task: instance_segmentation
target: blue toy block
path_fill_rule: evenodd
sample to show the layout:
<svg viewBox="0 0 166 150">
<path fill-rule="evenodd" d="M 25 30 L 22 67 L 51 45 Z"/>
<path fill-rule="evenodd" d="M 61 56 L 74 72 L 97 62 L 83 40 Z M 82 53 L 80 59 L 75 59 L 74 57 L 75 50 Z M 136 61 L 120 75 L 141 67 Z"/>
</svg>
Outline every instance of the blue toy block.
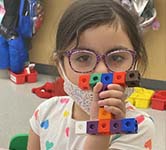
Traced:
<svg viewBox="0 0 166 150">
<path fill-rule="evenodd" d="M 103 84 L 104 85 L 112 84 L 113 80 L 113 73 L 104 73 L 103 75 L 102 73 L 101 80 L 101 81 Z"/>
<path fill-rule="evenodd" d="M 98 132 L 98 121 L 87 121 L 87 133 L 90 134 L 97 134 Z"/>
<path fill-rule="evenodd" d="M 96 84 L 97 83 L 101 81 L 101 75 L 103 74 L 99 74 L 95 73 L 94 75 L 93 73 L 90 77 L 90 83 L 89 83 L 92 88 L 93 88 Z"/>
<path fill-rule="evenodd" d="M 130 133 L 137 133 L 138 127 L 138 126 L 137 122 L 135 118 L 126 118 L 121 120 L 122 124 L 122 129 L 121 129 L 123 133 L 129 134 Z"/>
<path fill-rule="evenodd" d="M 121 132 L 122 124 L 121 120 L 113 119 L 110 121 L 110 130 L 111 134 L 120 134 L 122 131 Z"/>
</svg>

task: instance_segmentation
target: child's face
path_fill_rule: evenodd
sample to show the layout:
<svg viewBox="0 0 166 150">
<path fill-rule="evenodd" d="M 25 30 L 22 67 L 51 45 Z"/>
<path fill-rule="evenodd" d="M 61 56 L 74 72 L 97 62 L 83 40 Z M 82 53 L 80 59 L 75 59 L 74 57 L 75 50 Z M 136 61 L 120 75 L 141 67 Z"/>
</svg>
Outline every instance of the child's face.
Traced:
<svg viewBox="0 0 166 150">
<path fill-rule="evenodd" d="M 78 47 L 79 48 L 94 50 L 97 53 L 101 55 L 102 55 L 111 50 L 118 49 L 126 49 L 133 50 L 134 49 L 126 33 L 122 30 L 121 26 L 120 26 L 116 29 L 115 27 L 108 25 L 105 25 L 94 28 L 92 28 L 88 29 L 81 34 Z M 75 72 L 70 66 L 68 58 L 65 55 L 64 63 L 65 71 L 68 78 L 71 82 L 77 85 L 78 81 L 78 79 L 81 73 Z M 97 65 L 95 69 L 91 72 L 89 73 L 104 73 L 108 72 L 108 68 L 102 60 L 101 58 L 101 60 Z M 119 68 L 122 70 L 123 70 L 123 68 Z"/>
</svg>

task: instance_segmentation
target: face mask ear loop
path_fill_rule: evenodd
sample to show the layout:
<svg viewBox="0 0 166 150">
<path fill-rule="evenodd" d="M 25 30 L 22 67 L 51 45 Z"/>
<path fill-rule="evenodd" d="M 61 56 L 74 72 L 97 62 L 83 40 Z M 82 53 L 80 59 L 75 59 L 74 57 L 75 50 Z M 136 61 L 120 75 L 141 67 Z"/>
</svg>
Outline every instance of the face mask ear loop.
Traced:
<svg viewBox="0 0 166 150">
<path fill-rule="evenodd" d="M 60 70 L 64 78 L 68 80 L 64 70 L 62 66 L 62 63 L 60 61 L 59 64 Z"/>
</svg>

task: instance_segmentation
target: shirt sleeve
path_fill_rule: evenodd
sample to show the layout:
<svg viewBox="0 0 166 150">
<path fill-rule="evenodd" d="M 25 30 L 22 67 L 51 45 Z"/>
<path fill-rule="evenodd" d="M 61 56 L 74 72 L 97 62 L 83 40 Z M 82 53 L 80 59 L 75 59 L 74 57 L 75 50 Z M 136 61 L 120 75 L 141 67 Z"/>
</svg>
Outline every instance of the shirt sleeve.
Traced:
<svg viewBox="0 0 166 150">
<path fill-rule="evenodd" d="M 48 116 L 49 112 L 50 111 L 52 106 L 53 106 L 55 102 L 58 98 L 52 97 L 54 98 L 51 98 L 45 101 L 38 106 L 34 112 L 31 118 L 30 119 L 30 125 L 32 130 L 39 136 L 40 136 L 41 132 L 40 130 L 42 130 L 40 129 L 47 125 L 48 122 L 45 122 L 48 120 L 44 121 L 47 116 Z"/>
<path fill-rule="evenodd" d="M 41 111 L 40 105 L 39 105 L 34 112 L 31 118 L 30 119 L 30 124 L 31 128 L 33 131 L 34 132 L 39 136 L 40 136 L 39 132 L 40 133 L 39 131 L 40 127 L 40 109 Z"/>
<path fill-rule="evenodd" d="M 138 133 L 134 134 L 123 134 L 113 135 L 111 145 L 109 149 L 110 150 L 116 150 L 114 149 L 123 150 L 152 150 L 152 142 L 154 135 L 155 130 L 154 125 L 154 123 L 150 116 L 149 116 L 145 114 L 138 114 L 140 115 L 136 116 L 136 119 L 138 123 Z"/>
</svg>

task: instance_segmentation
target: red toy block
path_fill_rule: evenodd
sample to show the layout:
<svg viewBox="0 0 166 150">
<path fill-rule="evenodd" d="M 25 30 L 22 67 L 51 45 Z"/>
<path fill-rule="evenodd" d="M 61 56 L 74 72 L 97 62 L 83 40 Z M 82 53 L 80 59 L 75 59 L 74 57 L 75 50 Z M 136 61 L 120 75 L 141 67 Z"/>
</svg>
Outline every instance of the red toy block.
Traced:
<svg viewBox="0 0 166 150">
<path fill-rule="evenodd" d="M 37 76 L 38 74 L 36 70 L 32 70 L 29 75 L 28 73 L 26 76 L 26 81 L 30 83 L 33 83 L 37 81 Z"/>
<path fill-rule="evenodd" d="M 166 110 L 166 100 L 154 97 L 152 97 L 151 108 L 153 109 L 162 110 Z"/>
<path fill-rule="evenodd" d="M 98 133 L 101 134 L 110 134 L 110 120 L 99 120 L 98 125 Z"/>
<path fill-rule="evenodd" d="M 119 84 L 123 86 L 127 85 L 126 84 L 126 72 L 114 72 L 113 79 L 113 83 L 115 84 Z"/>
<path fill-rule="evenodd" d="M 85 75 L 81 75 L 79 78 L 79 82 L 78 85 L 81 89 L 85 90 L 89 90 L 90 88 L 89 82 L 90 80 L 90 75 L 88 74 L 83 74 Z"/>
<path fill-rule="evenodd" d="M 26 80 L 25 79 L 26 76 L 24 72 L 17 74 L 14 73 L 10 71 L 9 73 L 10 75 L 10 80 L 15 83 L 18 84 L 24 84 Z"/>
<path fill-rule="evenodd" d="M 100 107 L 99 110 L 98 115 L 98 119 L 101 120 L 105 120 L 110 119 L 108 120 L 112 119 L 112 117 L 111 113 L 107 112 L 103 107 Z"/>
</svg>

